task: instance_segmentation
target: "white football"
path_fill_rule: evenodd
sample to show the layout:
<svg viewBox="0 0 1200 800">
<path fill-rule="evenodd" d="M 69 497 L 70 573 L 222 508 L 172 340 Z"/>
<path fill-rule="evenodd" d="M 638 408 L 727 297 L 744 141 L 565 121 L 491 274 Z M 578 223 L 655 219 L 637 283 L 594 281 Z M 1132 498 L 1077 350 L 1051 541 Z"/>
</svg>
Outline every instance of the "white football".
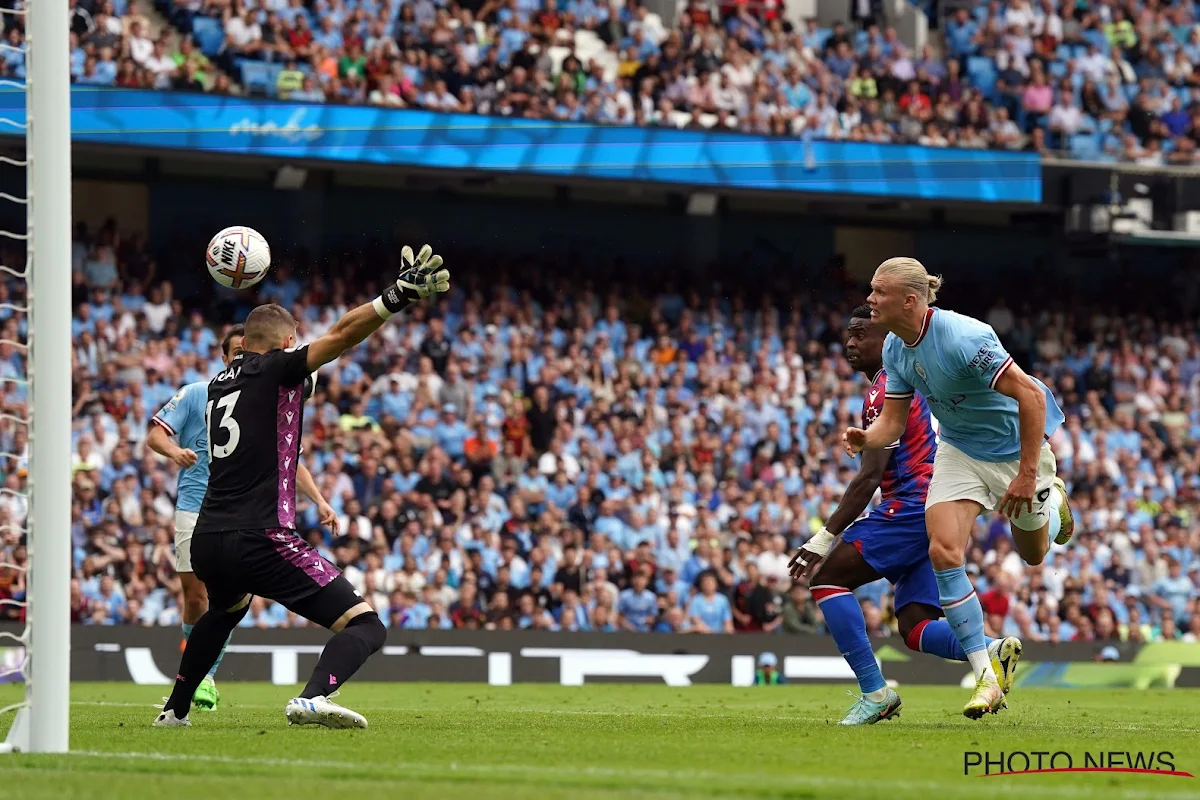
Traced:
<svg viewBox="0 0 1200 800">
<path fill-rule="evenodd" d="M 206 264 L 213 279 L 223 286 L 235 289 L 244 289 L 255 285 L 265 277 L 269 269 L 271 261 L 270 249 L 265 237 L 253 229 L 245 226 L 233 226 L 224 229 L 213 237 L 206 250 Z"/>
</svg>

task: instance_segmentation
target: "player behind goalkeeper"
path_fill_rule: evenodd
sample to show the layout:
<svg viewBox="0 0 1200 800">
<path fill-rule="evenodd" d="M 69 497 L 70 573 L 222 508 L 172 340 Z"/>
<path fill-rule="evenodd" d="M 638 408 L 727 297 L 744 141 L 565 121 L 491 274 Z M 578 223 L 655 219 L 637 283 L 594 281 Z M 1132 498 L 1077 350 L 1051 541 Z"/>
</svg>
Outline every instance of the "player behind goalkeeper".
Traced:
<svg viewBox="0 0 1200 800">
<path fill-rule="evenodd" d="M 964 662 L 968 657 L 943 616 L 935 577 L 930 561 L 924 509 L 937 448 L 933 419 L 923 398 L 915 395 L 900 438 L 884 448 L 863 452 L 858 472 L 823 528 L 795 554 L 789 568 L 797 581 L 815 569 L 810 582 L 812 594 L 837 645 L 858 679 L 861 695 L 842 720 L 843 725 L 872 724 L 898 715 L 901 708 L 900 694 L 887 686 L 868 639 L 864 616 L 853 590 L 884 577 L 894 586 L 894 604 L 900 632 L 910 649 Z M 883 411 L 887 376 L 881 360 L 886 331 L 872 322 L 870 306 L 863 305 L 853 310 L 845 338 L 845 356 L 852 367 L 872 380 L 864 396 L 863 425 L 868 427 Z M 986 640 L 990 656 L 1005 692 L 1009 691 L 1022 646 L 1016 637 Z M 877 490 L 881 490 L 881 502 L 868 516 L 858 519 Z"/>
<path fill-rule="evenodd" d="M 1048 388 L 1016 365 L 990 326 L 972 318 L 932 306 L 942 282 L 912 258 L 892 258 L 878 266 L 868 301 L 874 322 L 889 331 L 883 350 L 883 364 L 887 374 L 884 410 L 866 429 L 848 428 L 843 435 L 844 447 L 852 454 L 886 447 L 902 436 L 916 392 L 920 392 L 940 426 L 940 439 L 925 505 L 930 557 L 935 573 L 940 604 L 976 675 L 976 687 L 963 712 L 970 719 L 997 712 L 1005 706 L 1005 694 L 988 655 L 982 609 L 965 569 L 965 549 L 977 515 L 990 507 L 1008 518 L 1016 550 L 1029 565 L 1041 564 L 1052 542 L 1066 544 L 1074 528 L 1065 486 L 1057 477 L 1055 457 L 1046 441 L 1065 419 Z"/>
<path fill-rule="evenodd" d="M 279 305 L 264 305 L 253 310 L 246 320 L 243 350 L 209 383 L 206 408 L 210 462 L 209 482 L 193 535 L 191 554 L 194 573 L 207 587 L 210 608 L 196 623 L 186 645 L 171 695 L 153 725 L 160 727 L 186 726 L 193 695 L 220 653 L 229 635 L 246 614 L 253 594 L 268 598 L 333 632 L 302 692 L 284 707 L 289 724 L 316 724 L 334 728 L 366 728 L 366 718 L 329 700 L 385 642 L 386 630 L 375 610 L 359 596 L 346 578 L 296 533 L 296 484 L 303 419 L 304 382 L 310 374 L 362 342 L 395 314 L 423 298 L 449 290 L 449 275 L 427 245 L 415 258 L 407 246 L 402 250 L 403 272 L 382 296 L 349 312 L 313 343 L 298 346 L 296 320 Z"/>
</svg>

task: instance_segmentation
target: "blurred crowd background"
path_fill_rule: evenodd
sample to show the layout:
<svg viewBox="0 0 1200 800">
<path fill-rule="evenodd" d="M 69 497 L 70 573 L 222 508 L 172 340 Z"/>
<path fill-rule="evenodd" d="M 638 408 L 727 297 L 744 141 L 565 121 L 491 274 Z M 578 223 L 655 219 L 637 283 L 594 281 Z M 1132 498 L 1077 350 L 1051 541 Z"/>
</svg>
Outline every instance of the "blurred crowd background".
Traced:
<svg viewBox="0 0 1200 800">
<path fill-rule="evenodd" d="M 680 0 L 675 15 L 655 13 L 640 0 L 155 0 L 71 0 L 71 71 L 77 84 L 244 94 L 315 103 L 343 103 L 624 125 L 727 129 L 769 135 L 946 147 L 1021 149 L 1098 161 L 1195 165 L 1200 137 L 1200 35 L 1194 0 L 966 0 L 920 3 L 933 28 L 923 42 L 904 41 L 880 12 L 878 0 L 819 0 L 845 7 L 844 21 L 822 26 L 814 19 L 799 19 L 784 0 Z M 0 14 L 7 43 L 0 65 L 12 78 L 25 76 L 20 17 Z"/>
<path fill-rule="evenodd" d="M 305 460 L 340 519 L 337 532 L 319 527 L 312 503 L 301 502 L 300 531 L 344 571 L 390 627 L 615 631 L 823 633 L 822 617 L 805 586 L 790 584 L 789 554 L 821 527 L 856 468 L 836 444 L 843 427 L 859 418 L 866 382 L 844 362 L 840 342 L 848 314 L 865 289 L 831 267 L 815 282 L 779 271 L 779 286 L 745 280 L 724 289 L 700 278 L 673 285 L 672 270 L 565 271 L 558 261 L 440 247 L 456 278 L 452 293 L 435 308 L 417 308 L 323 371 L 305 414 Z M 1052 441 L 1078 517 L 1075 541 L 1033 568 L 1019 561 L 1001 519 L 980 517 L 968 561 L 993 633 L 1016 633 L 1032 641 L 1196 640 L 1200 633 L 1200 518 L 1200 343 L 1193 315 L 1180 311 L 1187 292 L 1148 280 L 1092 287 L 1087 300 L 1061 292 L 1062 276 L 1042 275 L 998 296 L 951 279 L 945 296 L 950 307 L 985 317 L 1021 364 L 1053 386 L 1069 420 Z M 144 447 L 149 418 L 183 385 L 218 372 L 222 332 L 256 303 L 272 300 L 294 310 L 303 342 L 317 337 L 351 307 L 376 295 L 398 260 L 392 243 L 340 249 L 315 260 L 276 241 L 272 274 L 233 307 L 175 293 L 171 276 L 203 271 L 178 247 L 153 248 L 110 223 L 92 231 L 80 223 L 73 247 L 73 617 L 84 625 L 177 625 L 181 617 L 171 548 L 176 468 Z M 25 523 L 28 440 L 24 425 L 26 361 L 22 282 L 0 284 L 0 600 L 22 598 L 27 552 L 18 528 Z M 881 581 L 858 591 L 872 635 L 889 636 L 895 626 L 890 589 Z M 299 624 L 283 608 L 256 599 L 246 626 L 277 627 Z"/>
</svg>

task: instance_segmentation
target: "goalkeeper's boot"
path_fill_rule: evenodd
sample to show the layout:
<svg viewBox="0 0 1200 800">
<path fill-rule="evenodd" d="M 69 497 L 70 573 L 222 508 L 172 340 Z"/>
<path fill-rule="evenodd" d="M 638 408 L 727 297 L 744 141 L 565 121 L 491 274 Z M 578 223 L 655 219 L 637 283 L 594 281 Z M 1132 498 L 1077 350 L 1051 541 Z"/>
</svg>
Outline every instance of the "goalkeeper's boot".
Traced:
<svg viewBox="0 0 1200 800">
<path fill-rule="evenodd" d="M 885 698 L 880 702 L 876 702 L 862 695 L 848 711 L 845 717 L 840 721 L 839 725 L 869 725 L 899 716 L 902 705 L 900 696 L 892 688 L 886 688 Z"/>
<path fill-rule="evenodd" d="M 319 725 L 333 729 L 368 728 L 368 722 L 362 715 L 334 703 L 326 697 L 319 696 L 312 698 L 296 697 L 289 701 L 285 709 L 285 715 L 290 725 Z"/>
<path fill-rule="evenodd" d="M 197 689 L 193 697 L 193 705 L 197 708 L 203 711 L 216 711 L 219 700 L 220 694 L 211 675 L 206 675 Z"/>
<path fill-rule="evenodd" d="M 1060 530 L 1054 540 L 1057 545 L 1065 545 L 1070 541 L 1073 535 L 1075 524 L 1072 512 L 1071 513 L 1069 498 L 1064 481 L 1060 478 L 1056 477 L 1053 482 L 1053 489 L 1061 494 L 1062 501 L 1058 511 L 1061 525 Z"/>
<path fill-rule="evenodd" d="M 1007 705 L 1004 692 L 998 682 L 980 678 L 977 683 L 973 694 L 963 710 L 963 715 L 971 719 L 979 719 L 986 713 L 996 714 Z"/>
<path fill-rule="evenodd" d="M 1001 688 L 1005 694 L 1009 693 L 1013 687 L 1017 664 L 1022 654 L 1023 646 L 1020 639 L 1011 636 L 991 641 L 987 648 L 991 664 Z"/>
<path fill-rule="evenodd" d="M 165 710 L 159 714 L 152 724 L 155 727 L 190 727 L 191 723 L 187 715 L 181 719 L 177 718 L 174 710 Z"/>
</svg>

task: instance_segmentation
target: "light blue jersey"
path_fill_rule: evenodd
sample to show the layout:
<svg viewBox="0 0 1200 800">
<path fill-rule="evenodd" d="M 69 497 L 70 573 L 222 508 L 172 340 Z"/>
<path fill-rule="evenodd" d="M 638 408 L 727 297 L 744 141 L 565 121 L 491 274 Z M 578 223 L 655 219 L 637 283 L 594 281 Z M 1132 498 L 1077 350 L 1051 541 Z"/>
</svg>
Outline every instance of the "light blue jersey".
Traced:
<svg viewBox="0 0 1200 800">
<path fill-rule="evenodd" d="M 1013 362 L 990 325 L 947 310 L 930 308 L 927 312 L 917 341 L 909 346 L 893 333 L 887 336 L 883 350 L 883 361 L 887 376 L 886 398 L 911 398 L 915 390 L 923 396 L 940 426 L 940 437 L 972 458 L 984 462 L 1009 462 L 1020 458 L 1020 441 L 1017 401 L 994 390 L 996 383 Z M 1049 437 L 1064 422 L 1064 416 L 1047 386 L 1034 379 L 1046 394 L 1045 436 Z"/>
<path fill-rule="evenodd" d="M 154 422 L 160 425 L 171 435 L 177 437 L 180 446 L 195 451 L 198 461 L 193 467 L 182 469 L 178 480 L 177 511 L 199 512 L 207 490 L 209 475 L 209 460 L 207 430 L 205 422 L 205 407 L 207 400 L 207 382 L 195 382 L 182 387 L 153 418 Z"/>
</svg>

